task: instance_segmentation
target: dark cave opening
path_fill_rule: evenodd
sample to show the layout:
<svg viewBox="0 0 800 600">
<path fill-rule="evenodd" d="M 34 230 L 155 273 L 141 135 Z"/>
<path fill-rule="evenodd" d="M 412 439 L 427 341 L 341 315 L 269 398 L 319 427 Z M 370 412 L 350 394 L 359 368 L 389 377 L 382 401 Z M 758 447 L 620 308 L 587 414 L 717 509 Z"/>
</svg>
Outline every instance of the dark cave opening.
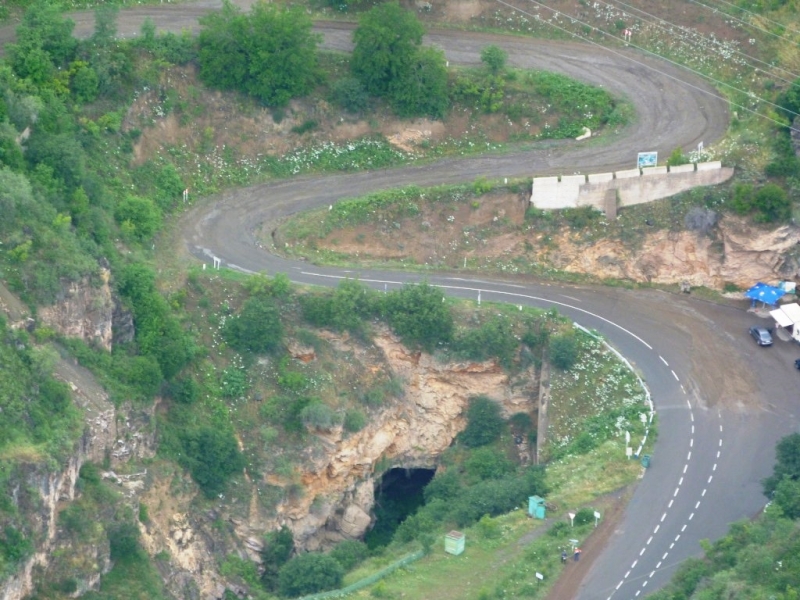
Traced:
<svg viewBox="0 0 800 600">
<path fill-rule="evenodd" d="M 423 489 L 433 478 L 435 474 L 435 469 L 416 468 L 411 469 L 401 468 L 393 468 L 384 473 L 375 489 L 375 503 L 373 511 L 375 519 L 372 529 L 366 533 L 364 540 L 371 549 L 387 545 L 391 540 L 398 526 L 408 517 L 414 514 L 424 503 Z"/>
</svg>

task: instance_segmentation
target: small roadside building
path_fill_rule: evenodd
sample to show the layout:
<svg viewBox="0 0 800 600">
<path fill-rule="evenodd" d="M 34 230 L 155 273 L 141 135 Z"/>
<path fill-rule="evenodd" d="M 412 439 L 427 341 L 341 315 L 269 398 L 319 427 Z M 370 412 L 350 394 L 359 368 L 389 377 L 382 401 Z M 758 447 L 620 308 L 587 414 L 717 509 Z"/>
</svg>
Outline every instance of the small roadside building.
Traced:
<svg viewBox="0 0 800 600">
<path fill-rule="evenodd" d="M 777 327 L 783 329 L 788 332 L 793 340 L 800 342 L 800 305 L 797 303 L 789 303 L 781 306 L 774 310 L 770 311 L 770 315 L 775 321 Z"/>
</svg>

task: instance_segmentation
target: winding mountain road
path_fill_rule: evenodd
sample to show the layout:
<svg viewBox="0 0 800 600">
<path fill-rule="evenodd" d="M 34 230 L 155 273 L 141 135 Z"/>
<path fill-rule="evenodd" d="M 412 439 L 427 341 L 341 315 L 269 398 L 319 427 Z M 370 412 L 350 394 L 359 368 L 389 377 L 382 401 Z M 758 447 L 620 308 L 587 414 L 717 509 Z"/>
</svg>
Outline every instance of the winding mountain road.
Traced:
<svg viewBox="0 0 800 600">
<path fill-rule="evenodd" d="M 600 556 L 583 556 L 593 563 L 569 596 L 587 600 L 640 598 L 666 583 L 679 562 L 700 552 L 699 540 L 723 535 L 731 521 L 756 514 L 765 503 L 759 481 L 771 472 L 775 441 L 798 428 L 797 374 L 792 370 L 793 347 L 780 343 L 769 349 L 756 348 L 745 332 L 754 318 L 741 307 L 724 306 L 660 292 L 541 283 L 525 279 L 501 280 L 466 272 L 428 276 L 428 280 L 455 296 L 528 305 L 555 308 L 583 325 L 600 331 L 643 375 L 655 399 L 659 431 L 652 462 Z M 284 216 L 375 190 L 410 184 L 425 185 L 471 181 L 480 176 L 505 177 L 596 172 L 633 166 L 638 151 L 657 150 L 664 156 L 677 147 L 688 149 L 703 141 L 707 146 L 723 136 L 729 122 L 727 103 L 702 81 L 675 67 L 623 49 L 608 51 L 592 45 L 451 31 L 431 31 L 425 40 L 442 48 L 452 63 L 478 63 L 480 49 L 490 43 L 506 48 L 511 65 L 562 72 L 627 98 L 636 108 L 637 120 L 624 130 L 585 142 L 546 142 L 524 151 L 494 156 L 458 159 L 367 173 L 298 178 L 229 191 L 191 208 L 179 223 L 187 250 L 209 264 L 215 256 L 226 267 L 252 272 L 285 273 L 295 282 L 331 286 L 344 276 L 356 276 L 382 290 L 419 277 L 391 271 L 348 272 L 280 258 L 258 242 L 254 230 Z M 136 34 L 145 16 L 151 16 L 160 30 L 197 29 L 196 18 L 220 3 L 207 1 L 173 6 L 156 6 L 120 11 L 119 32 L 124 35 Z M 351 26 L 341 23 L 318 23 L 326 48 L 349 49 Z M 77 36 L 90 32 L 91 16 L 75 14 Z M 0 44 L 10 40 L 9 29 L 0 30 Z"/>
</svg>

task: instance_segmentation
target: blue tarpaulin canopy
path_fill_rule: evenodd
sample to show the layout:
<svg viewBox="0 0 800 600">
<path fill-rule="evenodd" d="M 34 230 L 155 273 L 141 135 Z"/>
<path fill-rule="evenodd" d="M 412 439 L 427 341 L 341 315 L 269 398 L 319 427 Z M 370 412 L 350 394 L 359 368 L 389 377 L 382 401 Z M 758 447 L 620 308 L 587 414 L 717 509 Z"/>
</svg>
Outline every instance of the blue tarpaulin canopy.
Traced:
<svg viewBox="0 0 800 600">
<path fill-rule="evenodd" d="M 759 282 L 745 292 L 745 296 L 755 301 L 759 301 L 769 305 L 775 305 L 777 302 L 785 293 L 782 289 Z"/>
</svg>

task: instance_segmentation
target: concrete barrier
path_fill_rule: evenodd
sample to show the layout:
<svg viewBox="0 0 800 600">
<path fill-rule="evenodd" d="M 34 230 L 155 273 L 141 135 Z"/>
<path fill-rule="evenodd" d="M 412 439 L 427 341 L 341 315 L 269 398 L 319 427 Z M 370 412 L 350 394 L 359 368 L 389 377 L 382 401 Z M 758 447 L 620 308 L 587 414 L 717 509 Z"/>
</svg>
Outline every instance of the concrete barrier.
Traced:
<svg viewBox="0 0 800 600">
<path fill-rule="evenodd" d="M 689 163 L 690 164 L 678 165 L 669 167 L 669 173 L 680 173 L 695 172 L 695 164 Z"/>
<path fill-rule="evenodd" d="M 729 179 L 734 173 L 733 168 L 722 168 L 720 161 L 714 161 L 695 165 L 691 164 L 668 168 L 664 166 L 619 171 L 613 174 L 603 173 L 584 175 L 567 175 L 560 177 L 537 177 L 533 179 L 531 203 L 539 209 L 557 209 L 582 206 L 591 206 L 608 213 L 610 198 L 617 198 L 617 208 L 644 203 L 671 196 L 695 187 L 720 184 Z"/>
<path fill-rule="evenodd" d="M 654 167 L 650 167 L 642 168 L 642 176 L 648 176 L 664 174 L 668 173 L 667 166 L 656 166 Z"/>
<path fill-rule="evenodd" d="M 614 174 L 611 172 L 605 172 L 607 173 L 588 174 L 588 183 L 602 183 L 610 181 L 614 178 Z"/>
<path fill-rule="evenodd" d="M 641 174 L 640 169 L 636 168 L 637 169 L 625 170 L 615 172 L 615 179 L 626 179 L 635 177 L 639 177 Z"/>
</svg>

